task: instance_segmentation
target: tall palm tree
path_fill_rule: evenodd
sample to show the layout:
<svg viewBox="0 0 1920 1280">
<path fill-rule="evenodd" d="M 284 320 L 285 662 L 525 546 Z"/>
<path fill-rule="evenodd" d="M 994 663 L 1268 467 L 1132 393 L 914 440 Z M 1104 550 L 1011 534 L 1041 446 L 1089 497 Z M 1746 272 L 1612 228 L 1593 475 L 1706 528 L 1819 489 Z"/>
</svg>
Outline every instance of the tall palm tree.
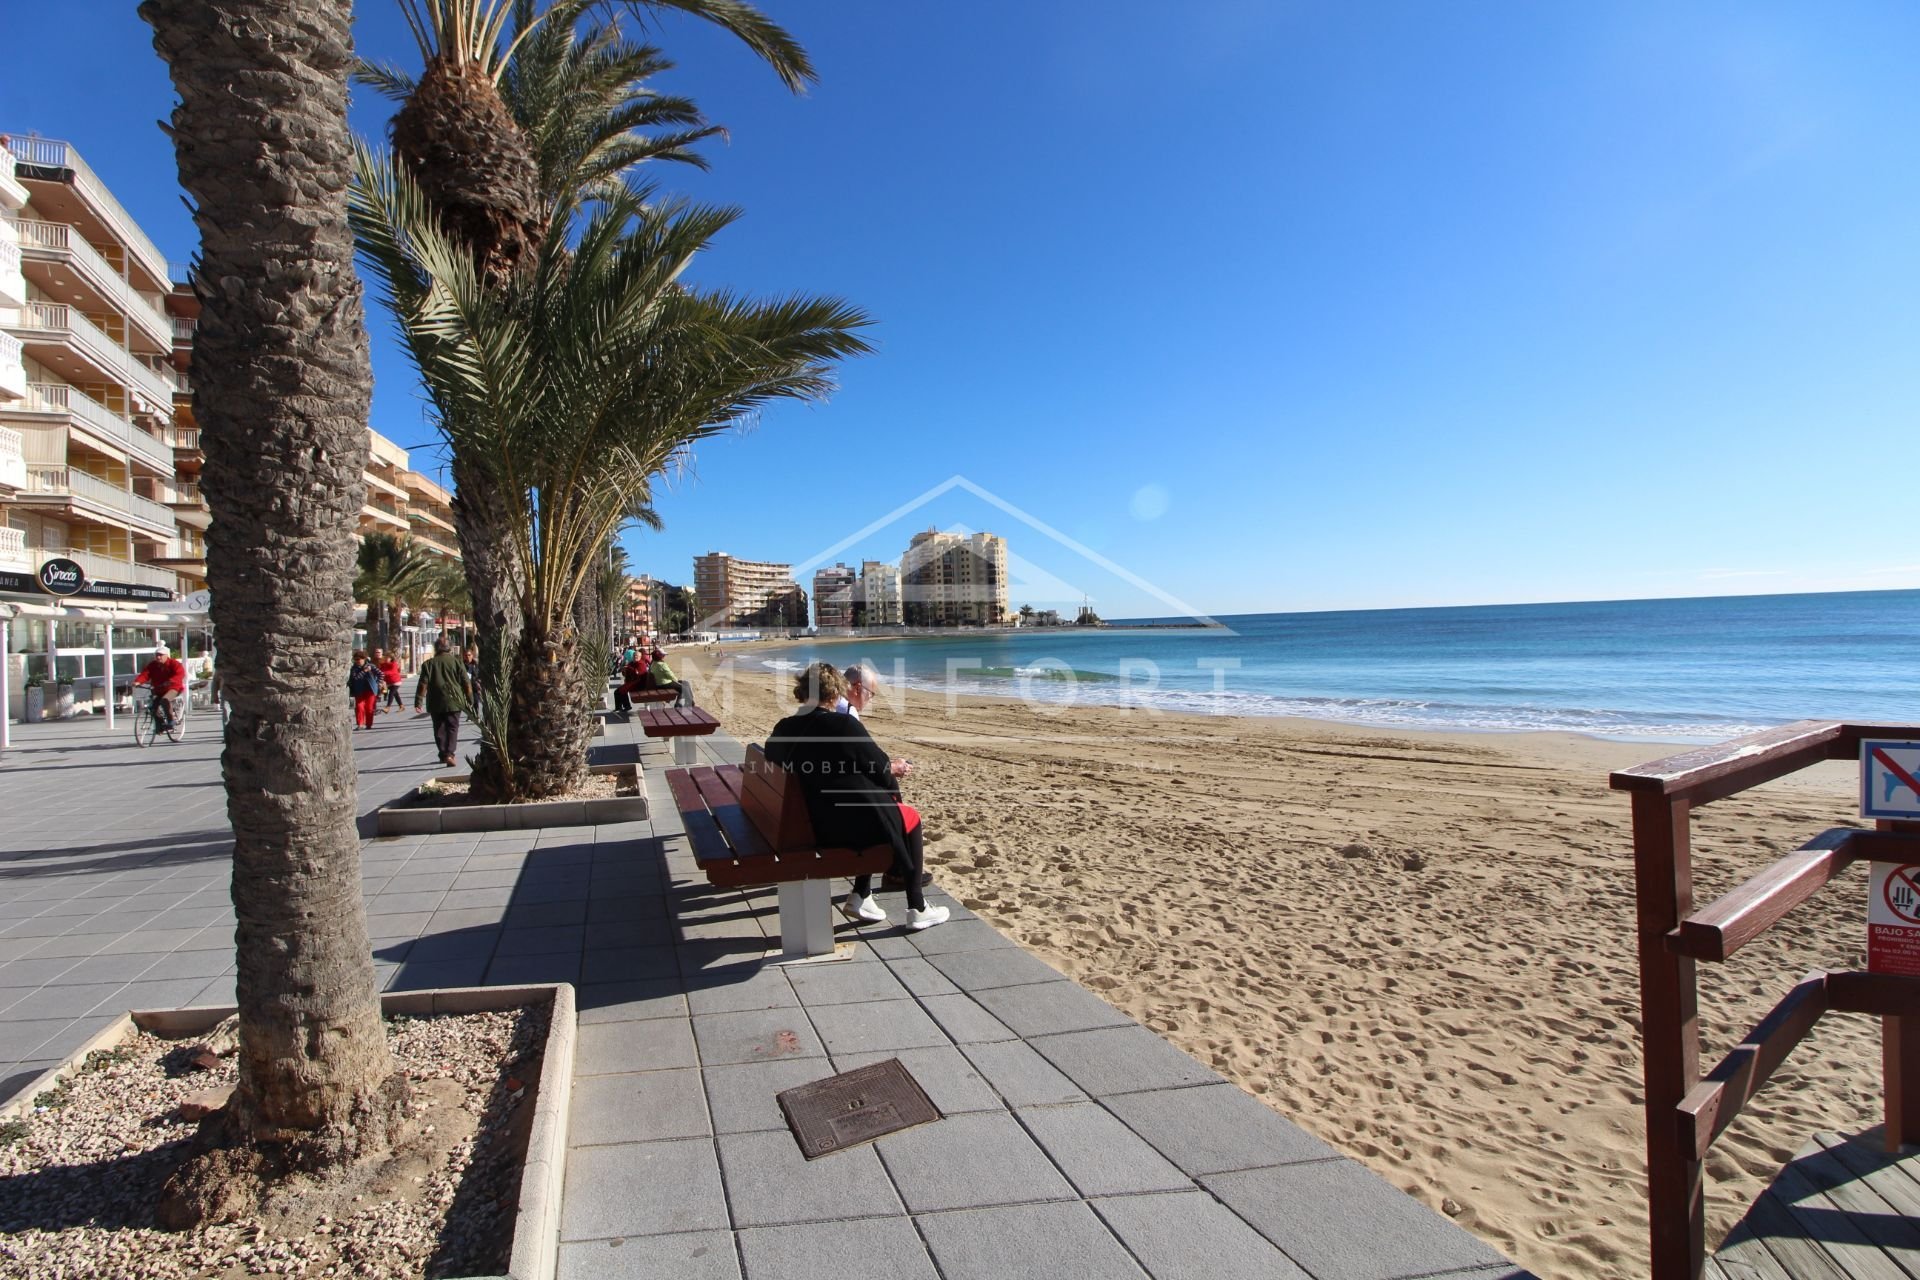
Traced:
<svg viewBox="0 0 1920 1280">
<path fill-rule="evenodd" d="M 368 644 L 391 651 L 398 637 L 400 608 L 416 601 L 436 558 L 419 551 L 408 538 L 378 532 L 362 535 L 357 551 L 353 600 L 367 606 Z"/>
<path fill-rule="evenodd" d="M 593 579 L 605 541 L 635 510 L 635 496 L 698 440 L 714 435 L 775 398 L 824 398 L 832 362 L 869 349 L 857 333 L 866 317 L 839 300 L 794 298 L 765 303 L 686 288 L 678 280 L 695 255 L 738 213 L 651 200 L 648 192 L 607 193 L 571 244 L 575 207 L 565 199 L 531 269 L 502 284 L 445 233 L 428 200 L 400 166 L 366 151 L 352 204 L 362 255 L 381 280 L 450 441 L 494 474 L 514 521 L 512 547 L 522 625 L 508 684 L 511 708 L 500 760 L 479 759 L 472 786 L 499 799 L 538 798 L 575 786 L 585 772 L 587 733 L 572 624 L 574 603 Z"/>
<path fill-rule="evenodd" d="M 171 121 L 180 179 L 193 201 L 201 239 L 194 409 L 210 452 L 203 487 L 215 517 L 209 536 L 208 574 L 232 714 L 221 762 L 234 838 L 232 889 L 236 920 L 239 1080 L 231 1102 L 201 1137 L 233 1149 L 199 1153 L 175 1174 L 166 1214 L 176 1224 L 249 1215 L 264 1182 L 289 1167 L 320 1172 L 384 1154 L 404 1115 L 405 1079 L 394 1070 L 382 1026 L 360 887 L 354 760 L 343 688 L 353 619 L 354 526 L 361 498 L 372 375 L 345 205 L 354 163 L 345 105 L 352 58 L 350 0 L 144 0 L 140 7 L 180 98 Z"/>
</svg>

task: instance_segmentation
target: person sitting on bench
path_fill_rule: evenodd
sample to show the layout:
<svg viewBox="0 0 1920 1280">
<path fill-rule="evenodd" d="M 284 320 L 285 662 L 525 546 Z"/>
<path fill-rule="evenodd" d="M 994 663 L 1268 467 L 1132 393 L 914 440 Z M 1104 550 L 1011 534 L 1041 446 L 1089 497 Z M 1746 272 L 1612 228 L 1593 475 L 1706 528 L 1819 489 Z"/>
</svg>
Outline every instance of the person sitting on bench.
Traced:
<svg viewBox="0 0 1920 1280">
<path fill-rule="evenodd" d="M 666 662 L 664 653 L 656 644 L 650 651 L 647 679 L 653 689 L 670 692 L 676 694 L 675 707 L 694 706 L 690 683 L 677 679 Z"/>
<path fill-rule="evenodd" d="M 645 654 L 636 654 L 622 670 L 622 683 L 615 689 L 614 702 L 616 712 L 630 712 L 632 708 L 631 696 L 648 688 L 649 661 Z"/>
<path fill-rule="evenodd" d="M 830 663 L 814 663 L 798 675 L 794 691 L 802 710 L 776 723 L 764 746 L 766 759 L 787 769 L 800 783 L 817 842 L 823 847 L 865 848 L 889 844 L 894 850 L 893 871 L 900 877 L 908 900 L 907 928 L 920 931 L 947 921 L 950 911 L 944 906 L 927 908 L 921 884 L 925 834 L 919 813 L 898 799 L 895 780 L 911 770 L 905 762 L 892 762 L 857 718 L 834 712 L 835 701 L 846 694 L 845 680 Z M 872 876 L 859 876 L 840 909 L 850 920 L 883 923 L 888 915 L 872 897 Z"/>
</svg>

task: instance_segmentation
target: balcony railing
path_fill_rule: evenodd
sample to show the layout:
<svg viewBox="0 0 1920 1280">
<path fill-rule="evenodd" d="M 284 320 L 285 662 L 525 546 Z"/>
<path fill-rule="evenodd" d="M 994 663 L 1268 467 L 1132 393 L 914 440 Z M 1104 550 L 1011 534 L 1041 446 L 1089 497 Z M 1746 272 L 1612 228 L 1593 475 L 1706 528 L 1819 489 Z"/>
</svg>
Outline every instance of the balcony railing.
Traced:
<svg viewBox="0 0 1920 1280">
<path fill-rule="evenodd" d="M 26 482 L 24 448 L 24 438 L 20 432 L 6 428 L 0 428 L 0 484 L 14 488 L 23 488 Z"/>
<path fill-rule="evenodd" d="M 156 341 L 164 341 L 170 332 L 168 316 L 156 296 L 137 291 L 107 259 L 71 227 L 65 224 L 20 218 L 17 223 L 21 251 L 70 257 L 75 268 L 92 282 L 95 288 L 117 302 L 130 319 L 141 324 Z"/>
<path fill-rule="evenodd" d="M 10 240 L 0 240 L 0 274 L 18 274 L 21 269 L 22 254 L 18 244 Z"/>
<path fill-rule="evenodd" d="M 159 587 L 176 593 L 179 589 L 179 578 L 171 571 L 74 548 L 35 548 L 28 553 L 42 559 L 58 557 L 72 559 L 80 564 L 89 579 Z"/>
<path fill-rule="evenodd" d="M 65 496 L 119 512 L 132 519 L 170 530 L 176 527 L 174 514 L 167 506 L 132 493 L 112 483 L 74 468 L 28 467 L 27 472 L 27 493 Z"/>
<path fill-rule="evenodd" d="M 52 139 L 12 137 L 7 140 L 7 147 L 19 163 L 43 167 L 68 169 L 74 176 L 74 184 L 103 214 L 130 252 L 138 256 L 151 274 L 159 278 L 167 277 L 167 260 L 137 223 L 123 208 L 70 144 Z"/>
<path fill-rule="evenodd" d="M 172 316 L 172 330 L 174 342 L 178 344 L 192 344 L 197 326 L 197 320 L 188 317 Z"/>
<path fill-rule="evenodd" d="M 31 302 L 18 311 L 17 329 L 61 335 L 111 378 L 130 386 L 156 406 L 170 405 L 173 386 L 138 361 L 78 311 L 65 305 Z"/>
<path fill-rule="evenodd" d="M 168 486 L 169 494 L 167 502 L 177 505 L 200 505 L 203 501 L 200 486 L 197 482 L 176 482 Z"/>
<path fill-rule="evenodd" d="M 66 413 L 83 423 L 102 438 L 130 452 L 139 454 L 143 460 L 160 470 L 171 472 L 173 461 L 170 447 L 163 441 L 147 434 L 74 387 L 53 383 L 29 383 L 25 411 Z"/>
<path fill-rule="evenodd" d="M 31 567 L 26 548 L 24 530 L 7 527 L 0 527 L 0 566 L 8 566 L 20 570 L 25 570 Z"/>
<path fill-rule="evenodd" d="M 177 260 L 169 260 L 167 264 L 167 274 L 170 281 L 176 285 L 185 285 L 191 283 L 192 273 L 192 268 L 190 263 Z"/>
<path fill-rule="evenodd" d="M 201 432 L 199 428 L 191 428 L 171 427 L 169 431 L 169 440 L 172 447 L 177 450 L 197 451 L 201 450 Z"/>
</svg>

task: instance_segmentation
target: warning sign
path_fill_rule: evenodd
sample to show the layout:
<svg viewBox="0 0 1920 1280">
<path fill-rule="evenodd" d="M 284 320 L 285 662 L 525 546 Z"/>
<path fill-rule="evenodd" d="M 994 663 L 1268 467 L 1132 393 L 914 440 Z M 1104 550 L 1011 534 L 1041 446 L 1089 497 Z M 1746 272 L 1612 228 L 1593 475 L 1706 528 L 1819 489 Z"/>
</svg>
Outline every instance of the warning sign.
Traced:
<svg viewBox="0 0 1920 1280">
<path fill-rule="evenodd" d="M 1920 741 L 1898 740 L 1863 740 L 1861 746 L 1862 816 L 1869 819 L 1920 819 Z"/>
<path fill-rule="evenodd" d="M 1868 970 L 1875 973 L 1920 976 L 1920 864 L 1873 862 L 1871 868 L 1868 913 Z"/>
</svg>

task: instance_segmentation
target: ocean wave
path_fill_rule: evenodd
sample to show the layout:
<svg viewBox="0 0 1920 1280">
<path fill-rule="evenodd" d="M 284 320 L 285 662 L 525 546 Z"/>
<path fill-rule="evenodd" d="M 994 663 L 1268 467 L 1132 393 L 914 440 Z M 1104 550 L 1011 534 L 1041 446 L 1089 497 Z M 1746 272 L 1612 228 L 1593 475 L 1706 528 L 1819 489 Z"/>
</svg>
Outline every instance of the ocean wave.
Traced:
<svg viewBox="0 0 1920 1280">
<path fill-rule="evenodd" d="M 762 659 L 761 666 L 770 670 L 784 672 L 796 672 L 804 670 L 807 664 L 779 658 Z"/>
</svg>

